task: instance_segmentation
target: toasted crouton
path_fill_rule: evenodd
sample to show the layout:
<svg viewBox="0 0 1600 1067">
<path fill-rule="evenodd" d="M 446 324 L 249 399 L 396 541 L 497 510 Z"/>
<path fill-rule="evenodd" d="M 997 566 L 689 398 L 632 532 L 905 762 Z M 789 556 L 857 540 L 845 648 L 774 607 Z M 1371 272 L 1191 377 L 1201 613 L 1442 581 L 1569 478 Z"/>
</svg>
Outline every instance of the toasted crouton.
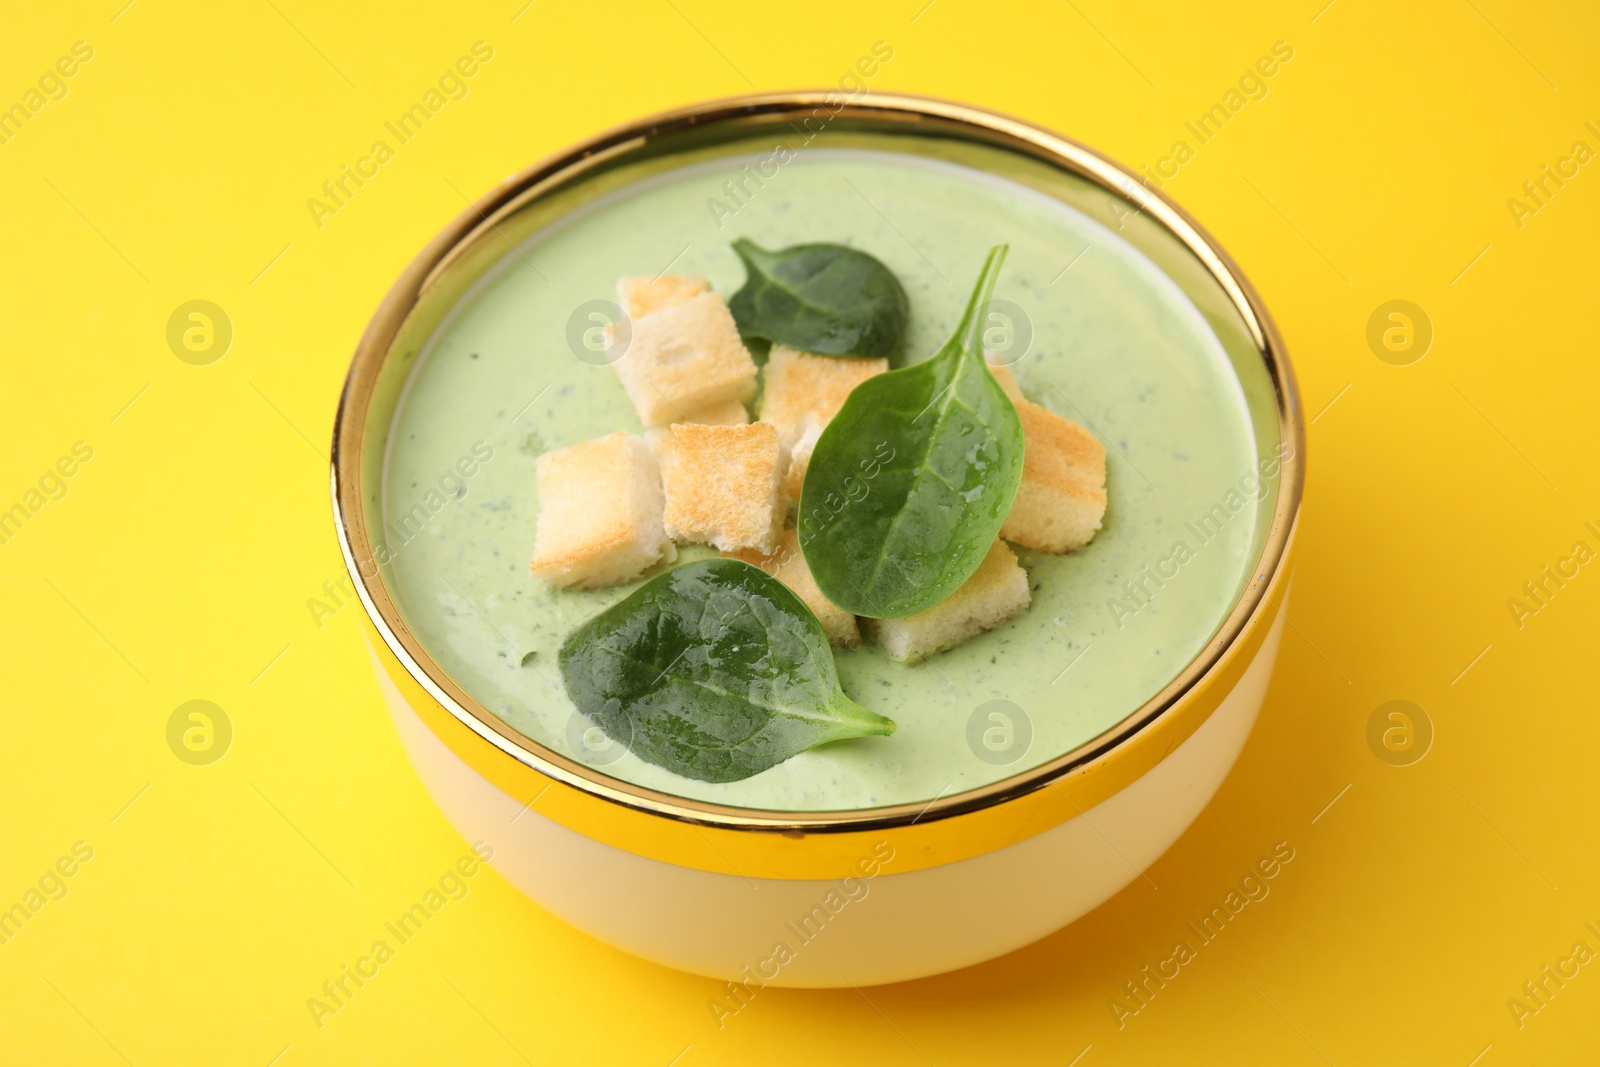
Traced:
<svg viewBox="0 0 1600 1067">
<path fill-rule="evenodd" d="M 704 292 L 682 303 L 632 320 L 631 340 L 624 354 L 613 365 L 644 426 L 651 427 L 690 417 L 690 413 L 730 401 L 747 402 L 755 393 L 756 368 L 739 335 L 732 316 L 719 293 Z"/>
<path fill-rule="evenodd" d="M 1002 538 L 1043 552 L 1062 553 L 1084 547 L 1099 529 L 1107 506 L 1105 448 L 1086 429 L 1025 399 L 1014 402 L 1023 426 L 1025 446 L 1022 482 L 1001 533 Z"/>
<path fill-rule="evenodd" d="M 669 426 L 670 441 L 662 471 L 665 500 L 664 524 L 667 535 L 680 542 L 709 544 L 725 551 L 753 548 L 770 554 L 776 547 L 785 509 L 780 494 L 785 457 L 774 426 L 763 422 L 733 426 L 714 426 L 680 421 Z"/>
<path fill-rule="evenodd" d="M 791 448 L 789 463 L 785 474 L 783 489 L 786 497 L 797 503 L 800 499 L 804 481 L 810 458 L 821 435 L 822 427 L 813 421 Z"/>
<path fill-rule="evenodd" d="M 905 618 L 866 620 L 875 640 L 893 658 L 905 663 L 914 663 L 952 647 L 1025 611 L 1031 602 L 1028 576 L 1009 547 L 997 540 L 972 576 L 949 597 L 925 611 Z"/>
<path fill-rule="evenodd" d="M 773 345 L 764 372 L 764 388 L 760 419 L 776 426 L 786 448 L 793 448 L 811 423 L 824 428 L 842 406 L 852 390 L 863 381 L 888 370 L 887 358 L 870 359 L 809 354 L 781 345 Z"/>
<path fill-rule="evenodd" d="M 1003 362 L 1004 358 L 1000 353 L 986 352 L 985 357 L 990 372 L 1008 396 L 1015 402 L 1025 399 L 1020 386 L 1010 365 Z"/>
<path fill-rule="evenodd" d="M 743 425 L 750 421 L 748 412 L 742 402 L 730 400 L 692 413 L 680 421 L 711 425 Z M 648 429 L 644 435 L 660 462 L 664 463 L 666 452 L 670 448 L 671 438 L 669 426 Z"/>
<path fill-rule="evenodd" d="M 597 588 L 629 581 L 660 560 L 676 558 L 676 549 L 662 527 L 663 494 L 656 460 L 643 439 L 619 432 L 540 455 L 536 464 L 539 507 L 531 569 L 535 575 L 558 587 Z"/>
<path fill-rule="evenodd" d="M 693 412 L 681 421 L 710 425 L 742 425 L 750 422 L 749 413 L 742 401 L 728 400 Z"/>
<path fill-rule="evenodd" d="M 796 530 L 790 529 L 783 532 L 775 552 L 769 555 L 750 549 L 723 553 L 758 566 L 790 588 L 815 614 L 832 644 L 841 647 L 853 647 L 861 641 L 856 617 L 835 605 L 824 596 L 816 584 L 799 547 Z"/>
<path fill-rule="evenodd" d="M 618 279 L 618 294 L 624 311 L 629 318 L 633 319 L 680 304 L 710 289 L 708 280 L 704 276 L 662 275 L 654 277 L 642 276 L 623 277 Z"/>
</svg>

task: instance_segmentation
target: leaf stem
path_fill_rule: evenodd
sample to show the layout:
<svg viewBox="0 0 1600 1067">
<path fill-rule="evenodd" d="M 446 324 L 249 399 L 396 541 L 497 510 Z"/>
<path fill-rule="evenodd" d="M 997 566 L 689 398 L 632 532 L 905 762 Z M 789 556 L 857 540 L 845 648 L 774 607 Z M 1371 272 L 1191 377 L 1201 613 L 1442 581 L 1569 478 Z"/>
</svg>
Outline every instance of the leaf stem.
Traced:
<svg viewBox="0 0 1600 1067">
<path fill-rule="evenodd" d="M 890 736 L 896 731 L 896 722 L 850 699 L 841 689 L 832 702 L 832 710 L 838 718 L 860 729 L 854 736 Z"/>
<path fill-rule="evenodd" d="M 1002 244 L 993 247 L 989 253 L 962 319 L 955 333 L 964 352 L 975 352 L 979 359 L 983 359 L 982 335 L 986 318 L 984 310 L 991 299 L 1002 266 L 1010 246 Z"/>
</svg>

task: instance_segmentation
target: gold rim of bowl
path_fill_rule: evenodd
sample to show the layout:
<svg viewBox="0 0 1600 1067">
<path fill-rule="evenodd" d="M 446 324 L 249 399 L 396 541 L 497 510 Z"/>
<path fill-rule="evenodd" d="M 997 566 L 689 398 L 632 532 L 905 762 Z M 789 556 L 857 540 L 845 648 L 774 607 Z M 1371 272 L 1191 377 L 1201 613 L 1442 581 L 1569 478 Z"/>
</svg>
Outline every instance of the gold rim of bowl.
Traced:
<svg viewBox="0 0 1600 1067">
<path fill-rule="evenodd" d="M 332 502 L 341 549 L 365 609 L 369 641 L 384 673 L 426 724 L 457 756 L 524 805 L 578 832 L 635 853 L 702 870 L 747 876 L 794 878 L 838 878 L 885 841 L 894 849 L 896 871 L 925 868 L 974 856 L 1030 837 L 1092 807 L 1142 776 L 1211 715 L 1253 659 L 1279 611 L 1303 489 L 1305 420 L 1281 338 L 1256 293 L 1228 254 L 1186 212 L 1129 170 L 1075 141 L 1022 121 L 961 104 L 926 98 L 873 93 L 851 102 L 838 93 L 795 92 L 750 95 L 703 103 L 631 122 L 562 151 L 505 180 L 455 219 L 414 259 L 385 297 L 357 346 L 337 413 L 332 456 Z M 1278 440 L 1290 446 L 1252 576 L 1213 637 L 1170 683 L 1112 727 L 1076 748 L 994 783 L 921 803 L 858 810 L 794 811 L 748 809 L 692 800 L 613 778 L 515 731 L 456 684 L 417 640 L 383 581 L 371 536 L 370 487 L 363 485 L 363 457 L 368 433 L 386 434 L 390 426 L 367 424 L 377 377 L 412 309 L 480 239 L 492 237 L 511 253 L 497 227 L 530 204 L 627 162 L 674 151 L 674 145 L 721 129 L 734 139 L 797 129 L 809 119 L 842 130 L 892 131 L 977 143 L 1039 161 L 1091 183 L 1175 237 L 1220 288 L 1263 362 L 1275 397 Z"/>
</svg>

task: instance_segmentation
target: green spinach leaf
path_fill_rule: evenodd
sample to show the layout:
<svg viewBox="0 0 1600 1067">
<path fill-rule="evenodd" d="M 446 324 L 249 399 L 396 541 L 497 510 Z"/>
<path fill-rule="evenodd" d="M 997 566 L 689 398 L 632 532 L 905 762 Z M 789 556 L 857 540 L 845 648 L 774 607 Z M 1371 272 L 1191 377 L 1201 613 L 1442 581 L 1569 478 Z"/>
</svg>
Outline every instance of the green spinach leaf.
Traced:
<svg viewBox="0 0 1600 1067">
<path fill-rule="evenodd" d="M 856 387 L 817 441 L 803 484 L 798 523 L 799 544 L 817 585 L 827 598 L 848 612 L 876 618 L 899 618 L 923 611 L 947 597 L 974 573 L 997 537 L 1020 485 L 1024 447 L 1022 428 L 1014 406 L 984 364 L 981 340 L 986 309 L 1008 246 L 992 249 L 955 334 L 935 356 L 921 363 L 867 379 Z"/>
<path fill-rule="evenodd" d="M 793 591 L 758 568 L 735 558 L 694 561 L 660 575 L 568 635 L 558 655 L 568 695 L 587 718 L 644 760 L 701 782 L 731 782 L 752 776 L 817 745 L 842 739 L 893 733 L 895 723 L 848 699 L 840 689 L 833 654 L 820 623 Z"/>
<path fill-rule="evenodd" d="M 742 238 L 731 246 L 746 266 L 747 282 L 728 304 L 742 335 L 761 338 L 812 353 L 865 357 L 887 356 L 900 348 L 909 314 L 909 300 L 899 280 L 883 263 L 866 253 L 844 246 L 822 243 L 801 245 L 771 253 Z"/>
</svg>

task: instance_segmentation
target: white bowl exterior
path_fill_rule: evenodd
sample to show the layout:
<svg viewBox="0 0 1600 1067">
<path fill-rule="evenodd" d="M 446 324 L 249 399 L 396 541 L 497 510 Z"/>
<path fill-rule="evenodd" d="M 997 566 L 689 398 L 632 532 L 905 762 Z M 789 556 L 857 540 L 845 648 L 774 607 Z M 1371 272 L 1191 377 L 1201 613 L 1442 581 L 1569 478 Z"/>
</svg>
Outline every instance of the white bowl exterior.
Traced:
<svg viewBox="0 0 1600 1067">
<path fill-rule="evenodd" d="M 1142 777 L 1082 815 L 1023 841 L 976 857 L 924 870 L 896 873 L 891 858 L 876 876 L 843 886 L 837 881 L 755 879 L 687 868 L 630 853 L 574 832 L 514 800 L 466 764 L 429 730 L 375 661 L 379 681 L 407 755 L 445 816 L 469 842 L 485 841 L 493 850 L 492 864 L 508 881 L 555 916 L 617 948 L 667 966 L 755 988 L 868 986 L 923 977 L 983 962 L 1043 938 L 1106 901 L 1148 868 L 1188 828 L 1215 793 L 1241 751 L 1266 694 L 1283 627 L 1282 613 L 1238 683 L 1194 734 Z"/>
</svg>

